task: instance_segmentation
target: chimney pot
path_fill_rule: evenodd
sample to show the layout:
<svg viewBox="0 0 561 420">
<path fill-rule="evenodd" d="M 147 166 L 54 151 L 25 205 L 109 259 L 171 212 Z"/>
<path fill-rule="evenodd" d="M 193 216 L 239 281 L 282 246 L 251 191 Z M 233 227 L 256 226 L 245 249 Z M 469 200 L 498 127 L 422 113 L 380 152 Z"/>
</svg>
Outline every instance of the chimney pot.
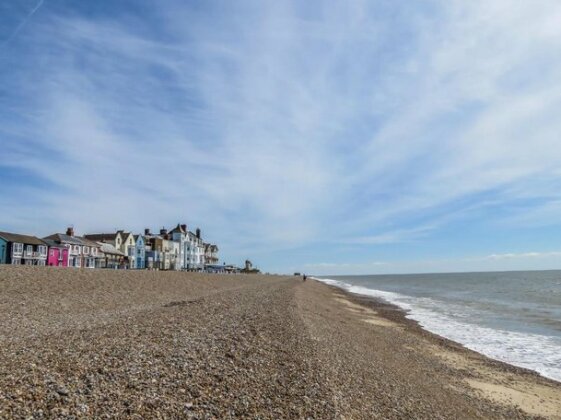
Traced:
<svg viewBox="0 0 561 420">
<path fill-rule="evenodd" d="M 196 236 L 199 240 L 201 237 L 201 231 L 198 227 L 196 230 Z"/>
<path fill-rule="evenodd" d="M 163 228 L 160 230 L 160 234 L 163 235 L 167 235 L 167 229 Z"/>
<path fill-rule="evenodd" d="M 149 236 L 150 234 L 150 230 L 149 228 L 145 228 L 144 232 L 145 234 L 145 236 Z"/>
<path fill-rule="evenodd" d="M 182 230 L 186 231 L 187 229 L 187 225 L 186 224 L 182 224 L 181 226 Z"/>
<path fill-rule="evenodd" d="M 67 230 L 66 235 L 73 237 L 74 235 L 74 228 L 72 227 L 68 227 Z"/>
</svg>

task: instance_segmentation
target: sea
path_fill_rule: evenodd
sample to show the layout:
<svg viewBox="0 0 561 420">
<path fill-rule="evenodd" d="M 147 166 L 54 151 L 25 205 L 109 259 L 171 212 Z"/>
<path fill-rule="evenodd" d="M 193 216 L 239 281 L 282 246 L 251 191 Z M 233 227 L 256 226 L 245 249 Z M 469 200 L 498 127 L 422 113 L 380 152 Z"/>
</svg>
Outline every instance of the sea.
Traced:
<svg viewBox="0 0 561 420">
<path fill-rule="evenodd" d="M 526 271 L 514 272 L 390 275 L 332 276 L 314 276 L 318 280 L 356 294 L 378 298 L 398 306 L 407 312 L 407 317 L 417 321 L 425 329 L 487 356 L 513 365 L 533 370 L 548 378 L 561 382 L 561 271 Z"/>
</svg>

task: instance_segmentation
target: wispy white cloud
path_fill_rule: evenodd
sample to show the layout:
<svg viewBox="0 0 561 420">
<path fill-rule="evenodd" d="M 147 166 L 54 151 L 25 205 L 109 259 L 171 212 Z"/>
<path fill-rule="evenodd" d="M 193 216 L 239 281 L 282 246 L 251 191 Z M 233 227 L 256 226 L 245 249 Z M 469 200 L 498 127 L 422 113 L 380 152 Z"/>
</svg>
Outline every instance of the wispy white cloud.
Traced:
<svg viewBox="0 0 561 420">
<path fill-rule="evenodd" d="M 511 259 L 542 258 L 557 257 L 561 256 L 561 251 L 550 251 L 548 252 L 536 252 L 514 253 L 492 254 L 480 259 L 484 260 L 500 260 Z M 467 259 L 472 261 L 475 259 Z"/>
<path fill-rule="evenodd" d="M 465 220 L 483 208 L 488 209 L 486 223 L 504 226 L 504 212 L 519 226 L 534 226 L 530 217 L 512 216 L 513 208 L 555 224 L 561 224 L 555 209 L 560 199 L 561 149 L 557 145 L 561 126 L 557 114 L 561 99 L 560 5 L 554 1 L 515 3 L 507 0 L 467 1 L 434 1 L 427 5 L 360 1 L 305 4 L 298 2 L 263 3 L 248 1 L 226 4 L 211 2 L 197 9 L 175 0 L 155 9 L 145 3 L 145 14 L 122 13 L 108 8 L 106 15 L 90 15 L 78 9 L 63 11 L 60 5 L 41 9 L 43 19 L 8 45 L 12 72 L 0 71 L 7 95 L 0 105 L 0 131 L 7 144 L 0 156 L 0 164 L 46 182 L 50 187 L 38 189 L 31 181 L 21 187 L 46 213 L 41 221 L 9 205 L 0 206 L 12 227 L 26 226 L 43 234 L 72 222 L 82 231 L 126 226 L 135 230 L 183 221 L 202 225 L 209 238 L 224 243 L 223 250 L 234 258 L 259 252 L 269 265 L 288 267 L 304 246 L 321 255 L 322 247 L 341 247 L 341 253 L 364 249 L 361 258 L 368 262 L 382 245 L 431 241 L 447 223 Z M 26 20 L 41 8 L 41 0 Z"/>
</svg>

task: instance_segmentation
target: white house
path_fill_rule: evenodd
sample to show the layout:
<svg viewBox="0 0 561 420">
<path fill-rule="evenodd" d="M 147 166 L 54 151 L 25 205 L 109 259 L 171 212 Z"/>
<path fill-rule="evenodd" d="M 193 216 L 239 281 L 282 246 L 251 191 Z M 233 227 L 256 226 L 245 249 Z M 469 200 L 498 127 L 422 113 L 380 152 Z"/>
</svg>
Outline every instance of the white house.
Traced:
<svg viewBox="0 0 561 420">
<path fill-rule="evenodd" d="M 175 228 L 170 231 L 169 234 L 173 241 L 179 243 L 179 251 L 180 269 L 185 270 L 192 270 L 196 271 L 204 269 L 205 259 L 205 245 L 201 237 L 201 230 L 197 228 L 195 233 L 188 231 L 186 224 L 178 224 Z"/>
<path fill-rule="evenodd" d="M 179 269 L 184 270 L 189 268 L 189 252 L 190 247 L 187 226 L 186 224 L 178 224 L 174 229 L 170 230 L 169 234 L 172 240 L 179 244 L 179 256 L 178 254 Z"/>
</svg>

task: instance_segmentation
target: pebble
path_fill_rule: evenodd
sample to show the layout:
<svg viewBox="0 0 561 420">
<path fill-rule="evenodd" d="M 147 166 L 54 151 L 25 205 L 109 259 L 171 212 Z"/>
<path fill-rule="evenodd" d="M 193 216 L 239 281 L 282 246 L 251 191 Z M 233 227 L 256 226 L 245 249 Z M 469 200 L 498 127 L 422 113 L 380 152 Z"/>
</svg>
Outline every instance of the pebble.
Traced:
<svg viewBox="0 0 561 420">
<path fill-rule="evenodd" d="M 0 418 L 81 418 L 86 417 L 99 418 L 300 418 L 307 419 L 358 418 L 400 419 L 405 418 L 527 418 L 520 410 L 496 406 L 485 400 L 465 396 L 446 386 L 456 381 L 454 376 L 425 355 L 403 351 L 405 344 L 413 348 L 420 340 L 408 333 L 373 328 L 341 309 L 326 286 L 293 278 L 272 276 L 227 276 L 164 272 L 136 272 L 34 269 L 21 271 L 0 266 L 0 288 L 5 304 L 0 311 Z M 26 303 L 25 309 L 19 304 L 24 296 Z M 15 272 L 27 275 L 14 277 Z"/>
</svg>

